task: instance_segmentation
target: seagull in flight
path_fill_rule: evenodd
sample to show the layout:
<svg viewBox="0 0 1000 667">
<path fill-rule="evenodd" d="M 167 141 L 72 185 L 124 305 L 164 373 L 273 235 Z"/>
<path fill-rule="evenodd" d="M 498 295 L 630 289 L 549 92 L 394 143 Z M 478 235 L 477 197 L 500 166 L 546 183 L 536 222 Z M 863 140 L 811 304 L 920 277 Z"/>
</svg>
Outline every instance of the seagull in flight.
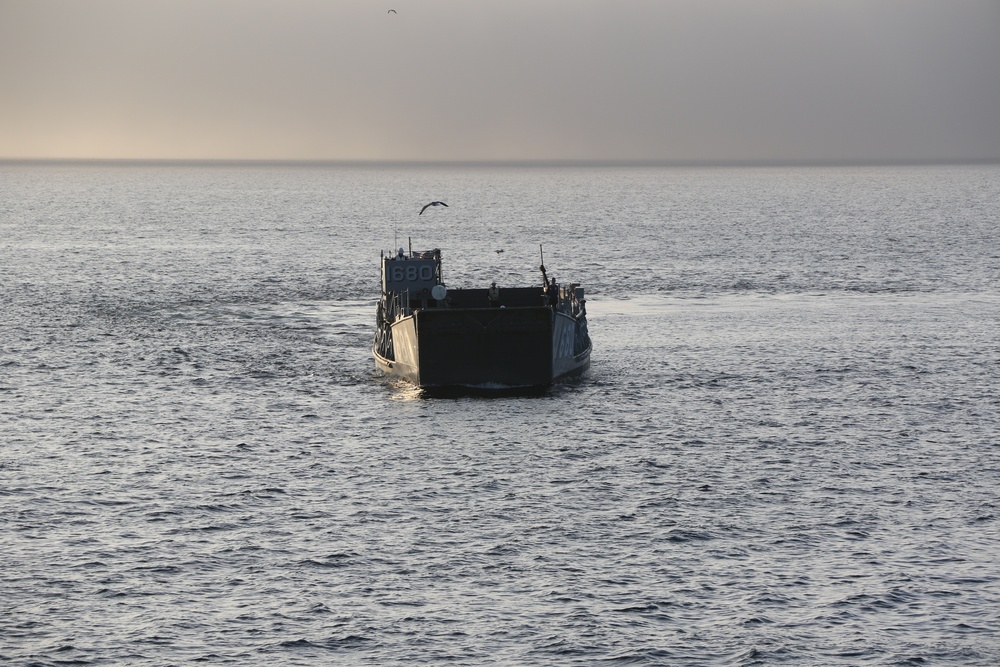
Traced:
<svg viewBox="0 0 1000 667">
<path fill-rule="evenodd" d="M 391 9 L 386 13 L 397 13 L 396 10 L 392 9 Z"/>
<path fill-rule="evenodd" d="M 418 215 L 422 215 L 422 214 L 428 207 L 435 206 L 443 206 L 448 207 L 448 205 L 441 201 L 434 201 L 427 204 L 423 206 L 423 207 Z"/>
</svg>

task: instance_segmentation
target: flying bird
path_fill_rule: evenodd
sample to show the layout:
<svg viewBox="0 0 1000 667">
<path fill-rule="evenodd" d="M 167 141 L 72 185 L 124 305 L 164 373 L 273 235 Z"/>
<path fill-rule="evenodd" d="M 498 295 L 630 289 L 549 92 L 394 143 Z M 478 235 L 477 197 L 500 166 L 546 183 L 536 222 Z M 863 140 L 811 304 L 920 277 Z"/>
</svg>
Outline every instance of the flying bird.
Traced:
<svg viewBox="0 0 1000 667">
<path fill-rule="evenodd" d="M 498 254 L 498 255 L 504 252 L 504 249 L 498 249 L 494 251 Z"/>
<path fill-rule="evenodd" d="M 427 204 L 423 206 L 423 207 L 418 215 L 422 215 L 422 214 L 428 207 L 433 206 L 443 206 L 448 207 L 448 205 L 441 201 L 434 201 Z"/>
<path fill-rule="evenodd" d="M 391 9 L 386 13 L 397 13 L 396 10 L 392 9 Z"/>
</svg>

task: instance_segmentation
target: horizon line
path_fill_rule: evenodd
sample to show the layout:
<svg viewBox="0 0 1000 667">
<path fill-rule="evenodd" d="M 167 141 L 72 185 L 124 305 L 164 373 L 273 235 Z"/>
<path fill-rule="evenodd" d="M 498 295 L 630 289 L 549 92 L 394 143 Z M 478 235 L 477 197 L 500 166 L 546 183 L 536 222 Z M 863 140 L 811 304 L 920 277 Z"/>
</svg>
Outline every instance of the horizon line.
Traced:
<svg viewBox="0 0 1000 667">
<path fill-rule="evenodd" d="M 322 159 L 266 158 L 100 158 L 60 157 L 0 157 L 0 164 L 52 164 L 153 166 L 157 165 L 180 166 L 358 166 L 385 167 L 654 167 L 685 168 L 732 167 L 830 167 L 979 165 L 1000 164 L 999 156 L 994 158 L 913 158 L 845 159 L 700 159 L 678 160 L 652 159 L 456 159 L 430 160 L 402 159 Z"/>
</svg>

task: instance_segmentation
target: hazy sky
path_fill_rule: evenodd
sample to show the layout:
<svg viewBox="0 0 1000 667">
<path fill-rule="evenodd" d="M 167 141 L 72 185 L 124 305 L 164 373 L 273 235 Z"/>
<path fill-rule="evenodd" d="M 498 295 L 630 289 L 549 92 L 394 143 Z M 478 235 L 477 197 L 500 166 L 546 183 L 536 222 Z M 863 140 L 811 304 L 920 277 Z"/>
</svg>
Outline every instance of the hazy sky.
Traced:
<svg viewBox="0 0 1000 667">
<path fill-rule="evenodd" d="M 0 157 L 444 160 L 843 160 L 1000 158 L 1000 0 L 0 0 Z"/>
</svg>

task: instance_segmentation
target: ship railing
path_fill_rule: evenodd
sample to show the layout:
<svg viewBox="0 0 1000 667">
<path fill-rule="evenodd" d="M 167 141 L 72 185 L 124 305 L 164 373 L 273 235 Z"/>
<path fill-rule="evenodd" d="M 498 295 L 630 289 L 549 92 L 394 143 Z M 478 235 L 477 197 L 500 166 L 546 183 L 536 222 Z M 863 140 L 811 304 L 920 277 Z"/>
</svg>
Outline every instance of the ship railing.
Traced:
<svg viewBox="0 0 1000 667">
<path fill-rule="evenodd" d="M 390 323 L 398 319 L 412 314 L 413 310 L 410 300 L 410 292 L 407 290 L 402 292 L 394 292 L 390 293 L 389 304 L 389 308 L 391 315 Z"/>
</svg>

